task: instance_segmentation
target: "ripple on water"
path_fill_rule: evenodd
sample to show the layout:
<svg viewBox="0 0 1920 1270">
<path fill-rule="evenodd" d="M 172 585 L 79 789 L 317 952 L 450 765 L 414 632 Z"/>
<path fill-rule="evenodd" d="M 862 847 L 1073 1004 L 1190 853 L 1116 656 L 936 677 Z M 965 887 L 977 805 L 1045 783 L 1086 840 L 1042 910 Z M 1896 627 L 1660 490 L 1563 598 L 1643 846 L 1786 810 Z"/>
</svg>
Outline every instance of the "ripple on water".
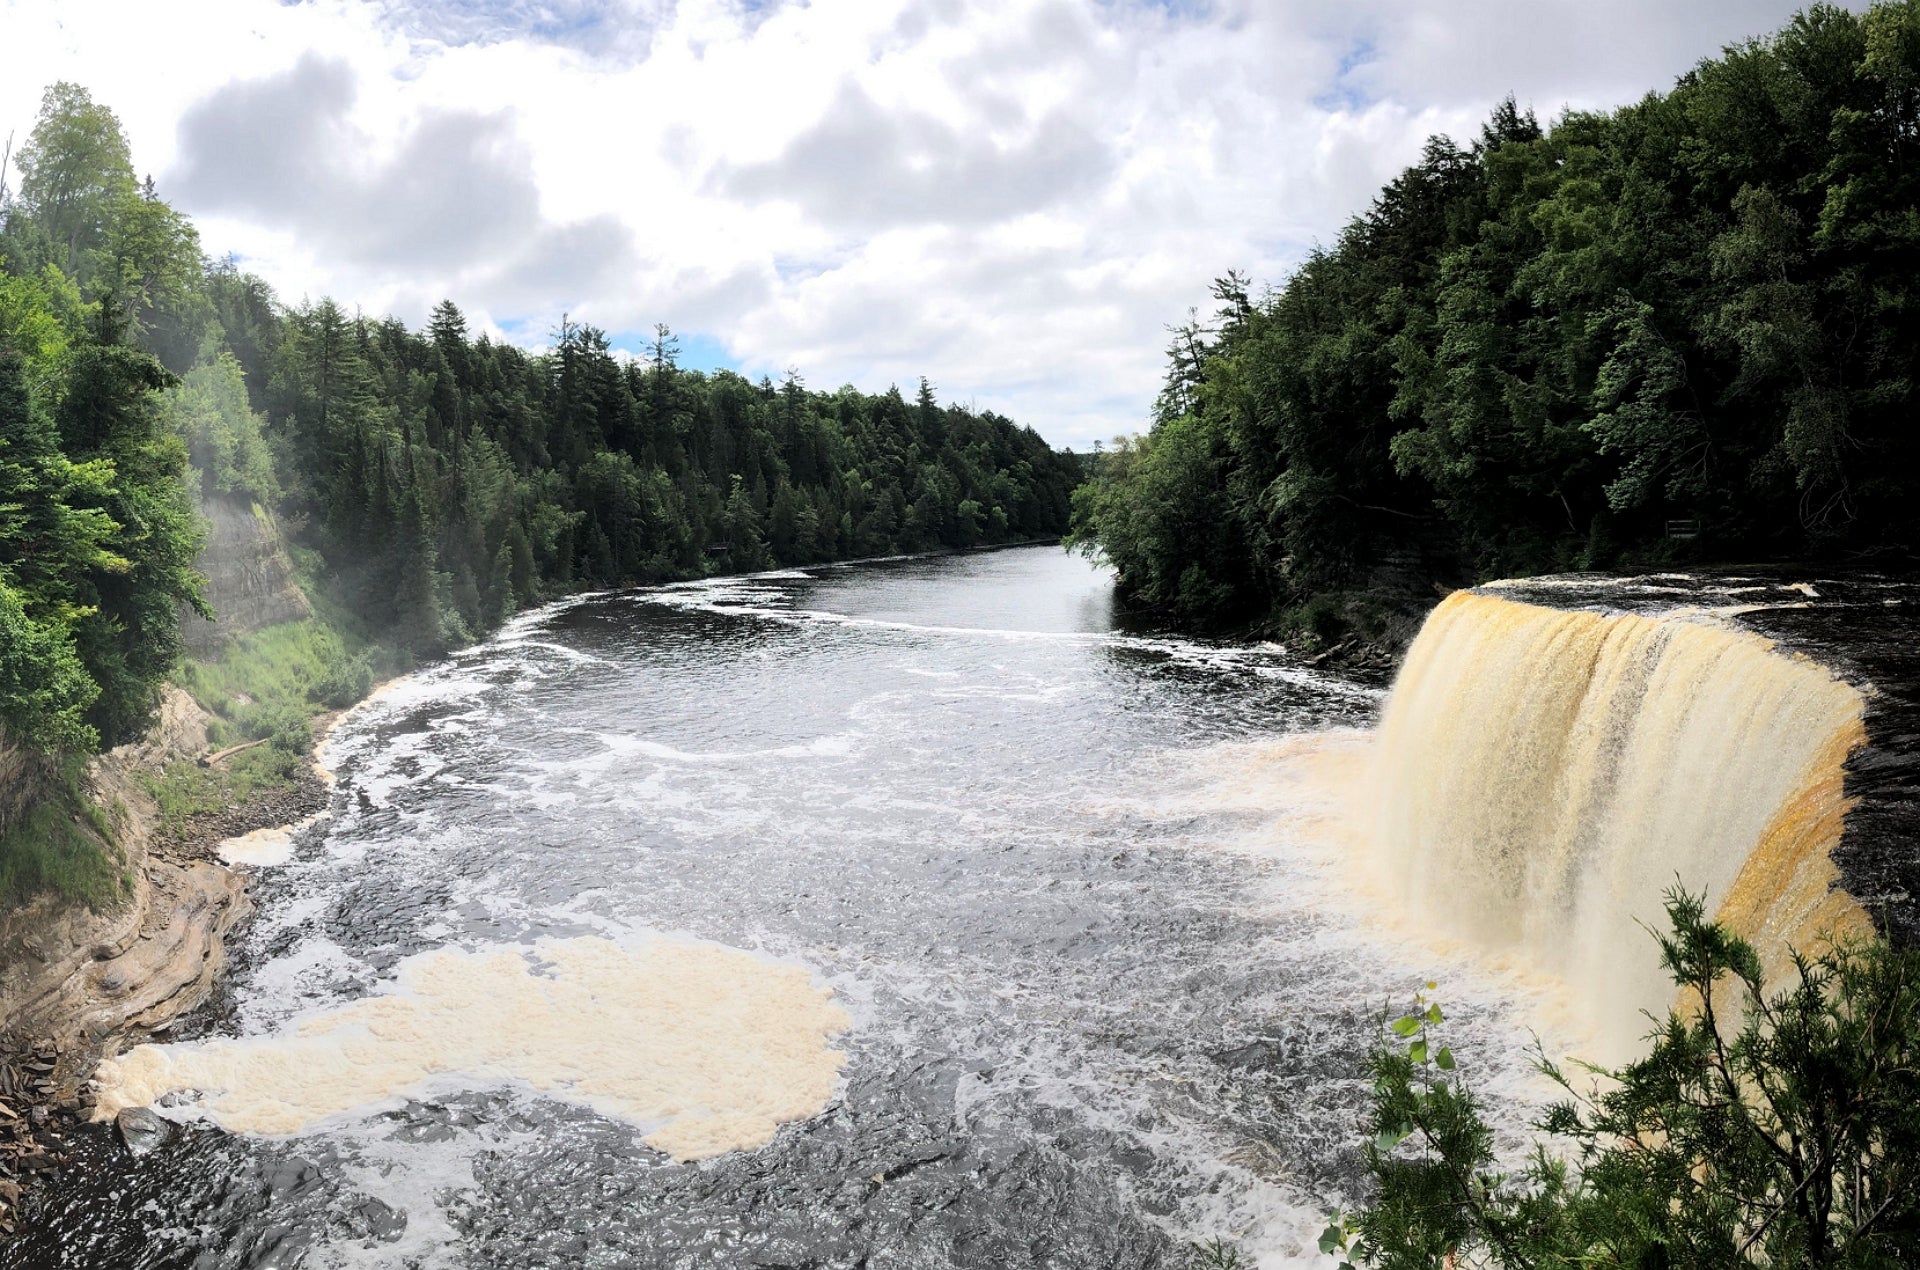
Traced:
<svg viewBox="0 0 1920 1270">
<path fill-rule="evenodd" d="M 722 581 L 585 599 L 527 616 L 349 718 L 329 744 L 335 815 L 256 881 L 260 915 L 236 947 L 227 1001 L 191 1054 L 280 1055 L 386 1024 L 408 966 L 591 938 L 637 950 L 651 930 L 812 968 L 852 1025 L 831 1040 L 841 1084 L 810 1097 L 763 1145 L 682 1163 L 644 1141 L 655 1127 L 492 1054 L 441 1048 L 460 1020 L 399 1019 L 406 1047 L 446 1059 L 429 1079 L 379 1083 L 376 1113 L 313 1110 L 300 1086 L 276 1088 L 299 1132 L 267 1138 L 190 1125 L 162 1150 L 132 1162 L 95 1140 L 87 1169 L 63 1176 L 31 1244 L 0 1251 L 0 1266 L 655 1266 L 1178 1267 L 1188 1239 L 1222 1234 L 1262 1265 L 1312 1264 L 1319 1216 L 1352 1189 L 1367 1035 L 1380 1004 L 1447 966 L 1337 903 L 1335 868 L 1275 824 L 1290 804 L 1235 793 L 1265 780 L 1251 746 L 1267 737 L 1369 723 L 1379 692 L 1294 663 L 1281 649 L 1158 639 L 1117 629 L 1105 575 L 1056 550 L 1040 549 Z M 529 1029 L 498 1007 L 549 987 L 516 951 L 498 993 L 480 993 L 452 1015 L 491 1020 L 489 1044 Z M 1459 1010 L 1461 1034 L 1517 1055 L 1502 987 L 1494 982 Z M 797 1057 L 828 1052 L 820 1013 Z M 627 1038 L 643 1050 L 664 1017 Z M 611 1030 L 613 1008 L 582 1007 Z"/>
</svg>

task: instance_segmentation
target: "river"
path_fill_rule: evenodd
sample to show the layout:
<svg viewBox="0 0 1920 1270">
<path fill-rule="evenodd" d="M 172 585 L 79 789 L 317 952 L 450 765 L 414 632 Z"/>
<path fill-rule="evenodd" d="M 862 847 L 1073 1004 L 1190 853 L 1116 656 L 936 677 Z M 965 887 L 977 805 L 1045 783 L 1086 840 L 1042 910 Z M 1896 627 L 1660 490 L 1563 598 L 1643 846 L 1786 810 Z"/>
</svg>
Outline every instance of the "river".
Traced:
<svg viewBox="0 0 1920 1270">
<path fill-rule="evenodd" d="M 641 1141 L 649 1127 L 478 1064 L 286 1134 L 230 1134 L 174 1108 L 183 1125 L 165 1146 L 134 1160 L 104 1128 L 86 1135 L 32 1230 L 0 1252 L 0 1265 L 100 1267 L 1186 1267 L 1190 1241 L 1222 1236 L 1252 1265 L 1327 1264 L 1311 1247 L 1325 1213 L 1355 1187 L 1366 1046 L 1383 1007 L 1437 976 L 1464 1066 L 1514 1125 L 1527 1098 L 1524 1027 L 1540 1025 L 1530 986 L 1409 939 L 1356 888 L 1313 781 L 1286 775 L 1299 752 L 1331 749 L 1376 718 L 1385 687 L 1307 668 L 1279 649 L 1176 640 L 1122 629 L 1105 572 L 1055 547 L 810 569 L 578 598 L 516 619 L 498 635 L 398 684 L 349 718 L 325 752 L 338 777 L 332 817 L 302 834 L 289 862 L 258 871 L 257 906 L 221 995 L 167 1040 L 270 1037 L 389 988 L 400 966 L 437 949 L 537 951 L 545 940 L 694 941 L 805 969 L 847 1013 L 840 1078 L 822 1111 L 783 1125 L 767 1146 L 682 1163 Z"/>
</svg>

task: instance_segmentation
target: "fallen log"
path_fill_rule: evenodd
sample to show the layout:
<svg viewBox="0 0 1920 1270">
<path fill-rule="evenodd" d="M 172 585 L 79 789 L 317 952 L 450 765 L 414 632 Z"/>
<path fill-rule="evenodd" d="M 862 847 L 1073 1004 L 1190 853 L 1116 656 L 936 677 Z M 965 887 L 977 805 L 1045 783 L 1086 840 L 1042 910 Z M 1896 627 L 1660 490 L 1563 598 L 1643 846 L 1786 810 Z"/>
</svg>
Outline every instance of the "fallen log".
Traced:
<svg viewBox="0 0 1920 1270">
<path fill-rule="evenodd" d="M 200 761 L 200 765 L 204 767 L 210 767 L 233 755 L 268 743 L 270 738 L 263 738 L 236 745 L 227 747 L 204 757 Z"/>
</svg>

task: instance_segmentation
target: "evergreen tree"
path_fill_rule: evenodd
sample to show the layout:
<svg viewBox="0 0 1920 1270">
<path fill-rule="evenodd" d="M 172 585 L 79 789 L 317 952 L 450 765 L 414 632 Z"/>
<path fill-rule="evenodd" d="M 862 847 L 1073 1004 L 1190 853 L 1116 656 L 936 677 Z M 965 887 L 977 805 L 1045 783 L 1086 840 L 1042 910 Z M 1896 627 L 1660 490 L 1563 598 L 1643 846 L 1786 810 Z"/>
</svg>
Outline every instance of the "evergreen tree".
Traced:
<svg viewBox="0 0 1920 1270">
<path fill-rule="evenodd" d="M 1108 555 L 1132 601 L 1196 624 L 1261 620 L 1393 576 L 1416 604 L 1433 581 L 1706 557 L 1907 555 L 1920 546 L 1920 501 L 1912 496 L 1920 438 L 1909 425 L 1920 368 L 1920 309 L 1904 300 L 1920 251 L 1910 231 L 1920 3 L 1886 0 L 1859 14 L 1815 4 L 1775 36 L 1730 48 L 1661 94 L 1609 114 L 1569 112 L 1548 128 L 1507 100 L 1468 147 L 1440 138 L 1326 249 L 1257 301 L 1237 274 L 1216 283 L 1217 316 L 1178 328 L 1151 433 L 1102 458 L 1076 504 L 1074 540 Z M 1670 538 L 1674 520 L 1698 532 Z"/>
</svg>

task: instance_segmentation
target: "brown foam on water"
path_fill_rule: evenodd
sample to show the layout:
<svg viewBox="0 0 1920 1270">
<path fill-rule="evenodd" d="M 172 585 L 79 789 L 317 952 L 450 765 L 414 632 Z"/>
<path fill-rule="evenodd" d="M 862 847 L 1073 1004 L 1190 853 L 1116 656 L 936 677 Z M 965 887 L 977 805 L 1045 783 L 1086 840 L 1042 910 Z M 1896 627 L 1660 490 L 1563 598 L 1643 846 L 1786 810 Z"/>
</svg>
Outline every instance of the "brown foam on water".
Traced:
<svg viewBox="0 0 1920 1270">
<path fill-rule="evenodd" d="M 199 1110 L 231 1132 L 274 1135 L 299 1133 L 327 1119 L 388 1104 L 450 1082 L 478 1086 L 515 1082 L 650 1129 L 643 1141 L 683 1161 L 766 1144 L 781 1123 L 816 1115 L 831 1098 L 844 1057 L 827 1043 L 849 1025 L 848 1017 L 804 967 L 773 963 L 737 950 L 653 939 L 632 950 L 602 938 L 578 938 L 494 951 L 436 950 L 403 961 L 394 990 L 305 1020 L 283 1035 L 139 1047 L 100 1068 L 96 1119 L 173 1094 L 195 1093 Z"/>
<path fill-rule="evenodd" d="M 244 834 L 225 839 L 218 844 L 216 852 L 222 860 L 231 865 L 276 866 L 285 864 L 292 859 L 294 839 L 298 834 L 327 816 L 329 812 L 321 811 L 289 825 L 257 829 Z"/>
</svg>

